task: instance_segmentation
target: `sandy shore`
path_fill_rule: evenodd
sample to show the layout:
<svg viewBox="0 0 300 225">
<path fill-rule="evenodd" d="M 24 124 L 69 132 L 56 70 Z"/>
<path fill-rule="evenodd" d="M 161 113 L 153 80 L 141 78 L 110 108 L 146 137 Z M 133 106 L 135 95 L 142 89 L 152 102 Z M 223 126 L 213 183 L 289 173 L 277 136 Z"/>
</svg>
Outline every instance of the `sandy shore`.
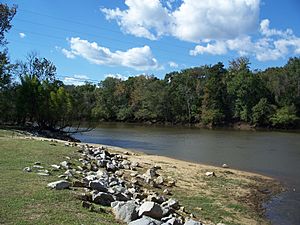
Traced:
<svg viewBox="0 0 300 225">
<path fill-rule="evenodd" d="M 212 222 L 208 215 L 204 220 L 206 210 L 215 210 L 220 213 L 224 221 L 241 224 L 269 224 L 264 215 L 264 210 L 262 205 L 272 197 L 282 191 L 283 189 L 280 183 L 272 178 L 254 173 L 227 168 L 218 167 L 184 161 L 162 156 L 154 155 L 150 155 L 132 150 L 118 147 L 98 144 L 78 143 L 75 145 L 88 145 L 98 147 L 102 146 L 106 148 L 111 152 L 116 152 L 125 155 L 131 161 L 138 162 L 143 170 L 152 166 L 157 165 L 161 167 L 160 174 L 168 179 L 176 179 L 176 186 L 171 190 L 176 198 L 188 204 L 187 208 L 197 216 L 199 216 L 206 222 Z M 36 137 L 21 136 L 20 138 L 31 139 L 43 141 L 48 141 L 65 144 L 66 141 Z M 207 176 L 205 172 L 214 172 L 215 176 L 211 177 Z M 189 203 L 194 199 L 200 199 L 195 203 Z M 142 173 L 144 171 L 137 171 Z"/>
</svg>

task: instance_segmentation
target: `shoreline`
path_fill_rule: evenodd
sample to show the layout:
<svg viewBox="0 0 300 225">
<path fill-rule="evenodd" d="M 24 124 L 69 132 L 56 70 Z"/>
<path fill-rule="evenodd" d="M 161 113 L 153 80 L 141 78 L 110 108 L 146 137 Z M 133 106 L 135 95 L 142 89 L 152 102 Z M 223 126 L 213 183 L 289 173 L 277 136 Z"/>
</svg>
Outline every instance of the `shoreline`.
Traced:
<svg viewBox="0 0 300 225">
<path fill-rule="evenodd" d="M 238 191 L 242 193 L 235 197 L 236 202 L 243 202 L 252 210 L 257 214 L 258 218 L 262 219 L 261 224 L 268 223 L 268 219 L 265 214 L 266 209 L 265 206 L 273 197 L 285 191 L 282 183 L 274 178 L 265 175 L 252 172 L 235 169 L 219 167 L 205 164 L 186 161 L 164 156 L 147 154 L 133 149 L 128 149 L 120 147 L 107 145 L 79 142 L 68 142 L 64 140 L 50 138 L 30 136 L 25 136 L 24 139 L 29 139 L 61 143 L 68 143 L 75 146 L 81 146 L 86 145 L 96 147 L 104 147 L 110 152 L 126 155 L 130 161 L 134 161 L 139 163 L 144 166 L 155 165 L 161 166 L 165 176 L 167 176 L 171 174 L 177 178 L 178 188 L 182 191 L 191 192 L 191 190 L 201 187 L 203 181 L 208 183 L 212 181 L 213 188 L 221 188 L 219 183 L 224 186 L 223 182 L 227 182 L 235 184 L 243 183 L 243 187 L 235 186 L 230 188 L 231 190 L 225 194 L 225 197 L 229 197 L 230 191 Z M 214 171 L 218 180 L 215 185 L 213 181 L 202 177 L 208 171 Z M 250 224 L 254 221 L 249 221 L 245 220 L 243 224 Z M 200 182 L 197 182 L 197 177 L 201 177 Z M 207 195 L 214 195 L 208 191 Z M 185 177 L 188 175 L 190 179 Z"/>
</svg>

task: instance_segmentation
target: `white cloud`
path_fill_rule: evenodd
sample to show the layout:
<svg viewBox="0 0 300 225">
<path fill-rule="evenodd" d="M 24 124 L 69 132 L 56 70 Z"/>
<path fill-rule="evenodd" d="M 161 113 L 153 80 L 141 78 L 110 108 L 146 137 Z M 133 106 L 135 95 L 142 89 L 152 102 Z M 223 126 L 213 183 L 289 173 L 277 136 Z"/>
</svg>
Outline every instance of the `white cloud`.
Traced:
<svg viewBox="0 0 300 225">
<path fill-rule="evenodd" d="M 68 40 L 70 45 L 70 50 L 62 49 L 63 54 L 64 54 L 69 58 L 73 58 L 76 56 L 80 56 L 85 59 L 94 64 L 103 65 L 118 66 L 122 66 L 132 68 L 136 70 L 151 70 L 160 68 L 157 61 L 153 56 L 150 47 L 146 45 L 143 47 L 138 47 L 129 49 L 126 51 L 117 51 L 113 52 L 109 49 L 105 47 L 99 45 L 95 42 L 90 42 L 86 40 L 83 40 L 78 37 L 73 37 Z"/>
<path fill-rule="evenodd" d="M 20 32 L 19 35 L 19 37 L 23 39 L 24 38 L 26 37 L 26 34 L 22 32 Z"/>
<path fill-rule="evenodd" d="M 62 51 L 61 52 L 68 58 L 71 59 L 75 58 L 75 55 L 72 53 L 73 52 L 68 50 L 64 48 L 60 50 Z"/>
<path fill-rule="evenodd" d="M 243 56 L 247 55 L 251 55 L 255 57 L 260 61 L 277 60 L 281 58 L 285 58 L 289 54 L 300 54 L 300 38 L 295 36 L 292 30 L 289 29 L 285 31 L 274 29 L 269 29 L 269 20 L 262 20 L 260 27 L 260 31 L 261 37 L 254 41 L 250 36 L 244 36 L 233 39 L 225 40 L 221 41 L 209 42 L 206 46 L 198 45 L 194 48 L 196 49 L 190 51 L 190 54 L 195 56 L 195 55 L 207 53 L 216 55 L 217 54 L 225 54 L 229 51 L 234 51 L 238 52 L 238 54 Z"/>
<path fill-rule="evenodd" d="M 203 1 L 187 0 L 183 0 L 180 6 L 173 10 L 172 3 L 175 1 L 167 1 L 165 8 L 160 0 L 125 0 L 125 4 L 129 8 L 125 10 L 104 8 L 100 10 L 105 14 L 107 20 L 116 20 L 118 24 L 124 32 L 139 37 L 143 37 L 154 40 L 163 35 L 170 35 L 182 40 L 194 42 L 199 42 L 204 39 L 216 39 L 231 38 L 248 33 L 254 30 L 258 22 L 260 0 L 209 0 Z"/>
<path fill-rule="evenodd" d="M 119 74 L 107 74 L 106 73 L 105 78 L 110 77 L 119 79 L 123 80 L 127 80 L 128 78 L 129 77 Z"/>
<path fill-rule="evenodd" d="M 269 28 L 270 22 L 268 19 L 265 19 L 261 21 L 260 26 L 260 30 L 261 34 L 267 37 L 276 36 L 288 37 L 292 35 L 293 35 L 293 31 L 291 29 L 287 29 L 286 31 L 277 30 L 275 29 L 271 29 Z"/>
<path fill-rule="evenodd" d="M 163 34 L 169 25 L 169 20 L 168 9 L 164 8 L 159 0 L 125 0 L 125 4 L 128 6 L 128 10 L 121 11 L 119 8 L 115 9 L 108 9 L 104 8 L 100 10 L 106 15 L 106 19 L 111 20 L 115 19 L 124 32 L 134 35 L 138 37 L 144 37 L 153 40 L 159 36 Z M 150 31 L 153 30 L 154 32 Z"/>
<path fill-rule="evenodd" d="M 75 76 L 64 77 L 63 82 L 65 83 L 63 84 L 69 85 L 73 85 L 77 86 L 84 85 L 87 80 L 88 82 L 89 78 L 89 77 L 85 75 L 73 75 Z"/>
<path fill-rule="evenodd" d="M 175 26 L 172 34 L 180 39 L 194 42 L 198 42 L 204 39 L 212 39 L 217 40 L 227 38 L 233 38 L 243 34 L 246 34 L 253 31 L 257 25 L 259 12 L 259 0 L 210 0 L 204 1 L 184 0 L 182 5 L 172 14 L 175 21 Z"/>
<path fill-rule="evenodd" d="M 170 61 L 169 63 L 168 61 L 169 67 L 174 68 L 178 68 L 178 64 L 172 61 Z"/>
<path fill-rule="evenodd" d="M 194 50 L 190 50 L 190 55 L 195 56 L 199 54 L 204 54 L 206 53 L 214 55 L 222 55 L 227 53 L 227 47 L 225 43 L 221 41 L 218 41 L 213 44 L 208 43 L 206 46 L 197 45 Z"/>
</svg>

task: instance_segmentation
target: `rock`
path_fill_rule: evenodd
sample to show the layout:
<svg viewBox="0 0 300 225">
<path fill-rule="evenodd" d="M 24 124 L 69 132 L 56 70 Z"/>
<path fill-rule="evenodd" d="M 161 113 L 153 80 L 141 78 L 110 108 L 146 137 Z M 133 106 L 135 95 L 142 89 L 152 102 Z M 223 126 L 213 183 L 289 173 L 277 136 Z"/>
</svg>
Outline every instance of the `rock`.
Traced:
<svg viewBox="0 0 300 225">
<path fill-rule="evenodd" d="M 115 175 L 121 177 L 124 175 L 124 172 L 120 170 L 119 170 L 115 172 Z"/>
<path fill-rule="evenodd" d="M 115 197 L 117 201 L 127 201 L 131 198 L 129 196 L 124 193 L 118 193 L 113 195 L 115 196 Z"/>
<path fill-rule="evenodd" d="M 91 208 L 92 204 L 92 203 L 86 201 L 82 201 L 82 207 L 85 208 L 89 208 L 87 209 Z"/>
<path fill-rule="evenodd" d="M 153 166 L 152 168 L 148 169 L 144 175 L 144 177 L 152 179 L 154 179 L 156 175 L 157 175 L 156 170 Z"/>
<path fill-rule="evenodd" d="M 137 220 L 131 222 L 127 225 L 159 225 L 163 224 L 159 221 L 146 216 L 143 216 L 143 217 Z"/>
<path fill-rule="evenodd" d="M 171 187 L 175 186 L 175 182 L 176 184 L 175 180 L 169 180 L 166 185 L 169 187 Z"/>
<path fill-rule="evenodd" d="M 136 185 L 140 184 L 139 183 L 137 179 L 133 178 L 131 180 L 131 184 Z"/>
<path fill-rule="evenodd" d="M 172 218 L 170 219 L 166 222 L 161 225 L 182 225 L 181 221 L 179 219 L 175 218 Z"/>
<path fill-rule="evenodd" d="M 139 163 L 137 162 L 132 162 L 131 164 L 131 168 L 134 168 L 139 167 Z"/>
<path fill-rule="evenodd" d="M 36 169 L 44 169 L 44 167 L 39 165 L 34 165 L 33 168 Z"/>
<path fill-rule="evenodd" d="M 65 176 L 72 177 L 73 175 L 74 174 L 70 171 L 72 170 L 66 170 L 64 173 Z"/>
<path fill-rule="evenodd" d="M 139 174 L 137 172 L 133 172 L 131 173 L 130 174 L 131 177 L 135 177 Z"/>
<path fill-rule="evenodd" d="M 72 185 L 74 187 L 86 187 L 86 184 L 84 182 L 77 180 L 73 180 Z"/>
<path fill-rule="evenodd" d="M 202 223 L 191 219 L 188 220 L 188 221 L 183 224 L 185 225 L 202 225 Z"/>
<path fill-rule="evenodd" d="M 92 190 L 96 190 L 102 192 L 107 192 L 107 184 L 106 184 L 103 182 L 99 180 L 94 180 L 89 182 L 89 186 Z"/>
<path fill-rule="evenodd" d="M 138 215 L 141 216 L 145 215 L 155 219 L 161 219 L 163 215 L 163 213 L 162 209 L 160 205 L 154 202 L 146 201 L 140 206 Z"/>
<path fill-rule="evenodd" d="M 121 220 L 127 223 L 129 223 L 132 221 L 137 219 L 138 217 L 137 206 L 134 201 L 129 201 L 127 202 L 116 202 L 118 203 L 113 202 L 113 208 L 112 210 L 117 220 Z"/>
<path fill-rule="evenodd" d="M 153 193 L 153 194 L 148 195 L 147 200 L 150 201 L 155 202 L 159 204 L 163 203 L 166 199 L 162 196 L 158 195 L 157 193 Z"/>
<path fill-rule="evenodd" d="M 68 181 L 64 180 L 60 180 L 55 182 L 49 183 L 48 182 L 47 186 L 53 189 L 59 190 L 66 189 L 70 187 L 70 183 Z"/>
<path fill-rule="evenodd" d="M 210 177 L 215 176 L 215 173 L 213 172 L 206 172 L 205 175 Z"/>
<path fill-rule="evenodd" d="M 223 164 L 222 167 L 224 168 L 228 168 L 230 167 L 226 164 Z"/>
<path fill-rule="evenodd" d="M 58 165 L 54 164 L 52 165 L 51 166 L 53 171 L 56 171 L 60 169 L 61 167 Z"/>
<path fill-rule="evenodd" d="M 110 206 L 113 201 L 115 201 L 114 197 L 113 196 L 113 195 L 107 193 L 101 192 L 94 192 L 92 195 L 92 201 L 96 203 L 97 204 L 99 204 L 105 206 Z"/>
<path fill-rule="evenodd" d="M 49 176 L 51 174 L 43 172 L 38 172 L 37 175 L 44 176 Z"/>
<path fill-rule="evenodd" d="M 23 172 L 32 172 L 31 168 L 29 167 L 25 167 L 24 169 L 23 167 Z"/>
<path fill-rule="evenodd" d="M 69 169 L 70 163 L 66 161 L 64 161 L 60 163 L 61 166 L 66 169 Z"/>
<path fill-rule="evenodd" d="M 162 176 L 158 176 L 160 177 L 157 177 L 155 181 L 157 183 L 155 184 L 162 185 L 164 182 L 164 178 Z"/>
<path fill-rule="evenodd" d="M 164 189 L 163 192 L 163 194 L 168 195 L 170 195 L 170 191 L 168 189 Z"/>
<path fill-rule="evenodd" d="M 179 210 L 179 204 L 177 200 L 170 198 L 172 199 L 170 199 L 167 201 L 163 203 L 162 204 L 163 207 L 168 206 L 166 207 L 170 207 L 177 210 L 178 208 Z"/>
<path fill-rule="evenodd" d="M 159 165 L 154 165 L 154 167 L 156 170 L 160 170 L 161 168 L 161 166 Z"/>
</svg>

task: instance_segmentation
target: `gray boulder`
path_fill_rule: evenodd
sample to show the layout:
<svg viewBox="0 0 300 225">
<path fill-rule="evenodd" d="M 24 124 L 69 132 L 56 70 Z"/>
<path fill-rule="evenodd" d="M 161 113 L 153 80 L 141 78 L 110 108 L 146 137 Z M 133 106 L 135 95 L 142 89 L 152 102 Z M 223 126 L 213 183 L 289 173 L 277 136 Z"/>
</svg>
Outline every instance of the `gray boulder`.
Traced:
<svg viewBox="0 0 300 225">
<path fill-rule="evenodd" d="M 146 216 L 143 216 L 143 217 L 137 220 L 131 222 L 127 225 L 159 225 L 163 224 L 159 221 Z"/>
<path fill-rule="evenodd" d="M 89 182 L 89 186 L 92 190 L 96 190 L 102 192 L 107 192 L 107 184 L 106 184 L 103 182 L 99 180 L 94 180 Z"/>
<path fill-rule="evenodd" d="M 70 183 L 68 181 L 64 180 L 60 180 L 55 182 L 49 183 L 48 182 L 47 186 L 53 189 L 59 190 L 66 189 L 70 187 Z"/>
<path fill-rule="evenodd" d="M 114 201 L 113 204 L 114 206 L 112 210 L 114 214 L 116 219 L 119 220 L 129 223 L 132 221 L 137 219 L 138 217 L 137 206 L 134 201 L 130 201 L 126 202 L 117 202 L 116 205 Z"/>
<path fill-rule="evenodd" d="M 182 225 L 181 221 L 179 219 L 175 218 L 172 218 L 170 219 L 166 222 L 161 225 Z"/>
<path fill-rule="evenodd" d="M 161 219 L 163 216 L 163 211 L 160 205 L 154 202 L 146 201 L 140 207 L 139 212 L 139 216 L 144 216 L 142 215 L 148 216 L 155 219 Z"/>
<path fill-rule="evenodd" d="M 115 201 L 114 197 L 113 196 L 113 195 L 107 193 L 101 192 L 94 192 L 92 195 L 92 201 L 97 204 L 99 204 L 105 206 L 110 206 L 113 201 Z"/>
<path fill-rule="evenodd" d="M 185 225 L 202 225 L 202 223 L 191 219 L 189 220 L 188 221 L 183 224 Z"/>
</svg>

